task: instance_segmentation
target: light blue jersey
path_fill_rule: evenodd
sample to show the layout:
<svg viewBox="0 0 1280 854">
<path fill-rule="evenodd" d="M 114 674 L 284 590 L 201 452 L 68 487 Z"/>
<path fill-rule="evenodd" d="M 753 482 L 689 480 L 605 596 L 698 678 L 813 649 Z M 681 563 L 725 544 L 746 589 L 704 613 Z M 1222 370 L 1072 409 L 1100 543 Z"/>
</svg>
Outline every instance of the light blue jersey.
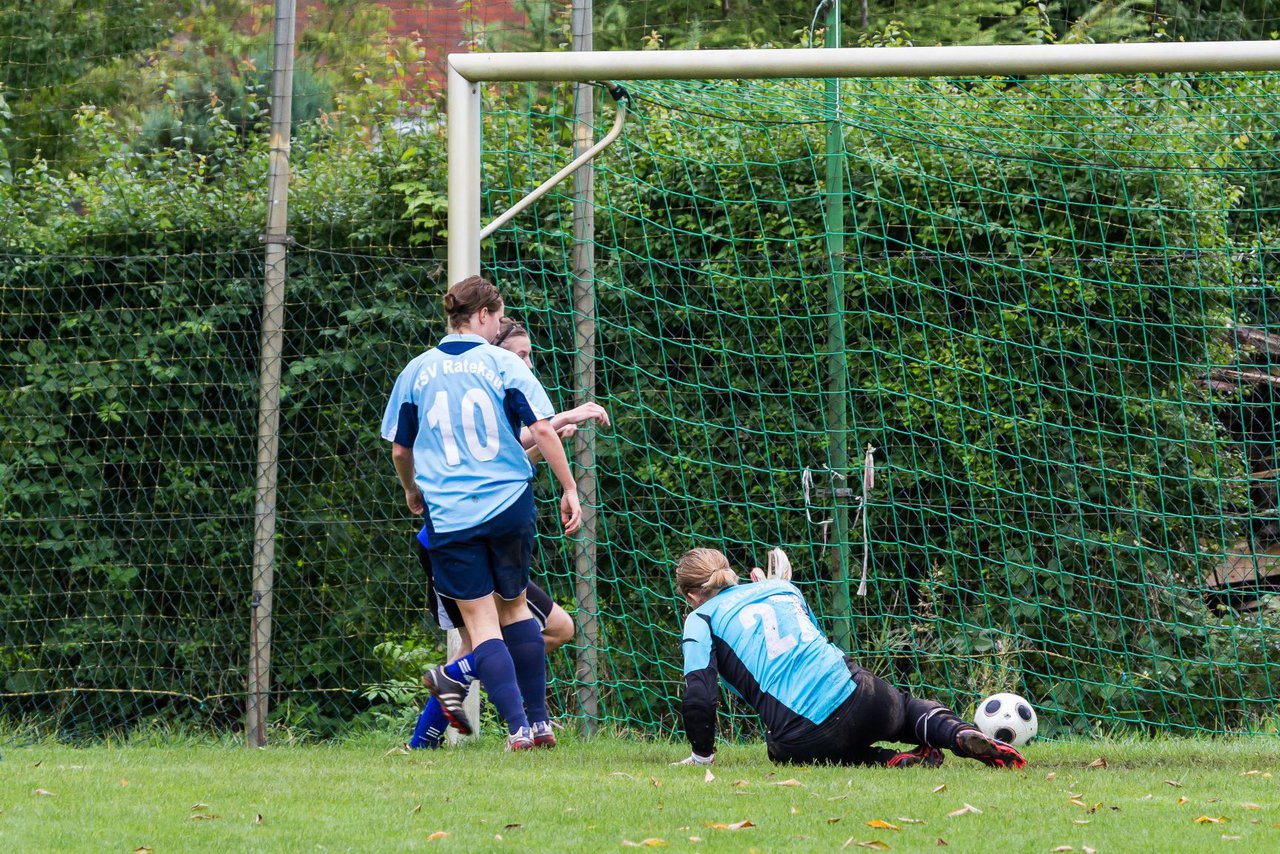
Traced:
<svg viewBox="0 0 1280 854">
<path fill-rule="evenodd" d="M 797 724 L 796 715 L 815 725 L 822 722 L 854 693 L 855 686 L 841 650 L 826 639 L 797 588 L 785 580 L 741 584 L 721 591 L 687 616 L 683 632 L 684 672 L 687 677 L 700 671 L 712 671 L 759 712 L 773 735 L 790 731 Z"/>
<path fill-rule="evenodd" d="M 412 449 L 416 482 L 425 499 L 430 527 L 437 532 L 461 531 L 485 523 L 514 503 L 527 487 L 534 470 L 519 440 L 519 429 L 555 414 L 546 392 L 521 359 L 473 334 L 447 335 L 438 346 L 413 359 L 396 380 L 382 422 L 382 437 Z"/>
</svg>

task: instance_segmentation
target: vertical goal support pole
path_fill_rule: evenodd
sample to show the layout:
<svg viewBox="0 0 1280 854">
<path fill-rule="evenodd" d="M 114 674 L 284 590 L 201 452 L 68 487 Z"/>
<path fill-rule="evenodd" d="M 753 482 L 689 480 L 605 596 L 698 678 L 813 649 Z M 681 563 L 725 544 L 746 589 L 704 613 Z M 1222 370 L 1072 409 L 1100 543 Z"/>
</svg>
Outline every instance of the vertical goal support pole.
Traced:
<svg viewBox="0 0 1280 854">
<path fill-rule="evenodd" d="M 448 109 L 447 142 L 449 163 L 448 184 L 449 204 L 447 220 L 448 228 L 448 286 L 480 272 L 481 168 L 481 95 L 479 84 L 467 80 L 450 67 L 448 75 Z M 480 697 L 477 687 L 473 682 L 463 708 L 470 721 L 480 721 Z M 461 635 L 456 629 L 447 632 L 447 655 L 452 659 L 461 647 Z M 456 743 L 461 736 L 451 726 L 448 736 L 450 743 Z"/>
<path fill-rule="evenodd" d="M 246 746 L 260 747 L 266 744 L 269 703 L 277 497 L 279 410 L 287 249 L 287 205 L 296 9 L 295 0 L 276 0 L 274 31 L 274 63 L 272 79 L 269 172 L 269 196 L 266 231 L 264 289 L 260 349 L 252 592 L 250 619 L 250 667 L 246 709 Z"/>
<path fill-rule="evenodd" d="M 583 730 L 588 735 L 595 734 L 600 714 L 598 675 L 599 637 L 597 592 L 598 492 L 596 477 L 596 430 L 587 428 L 574 434 L 573 452 L 583 520 L 574 547 L 575 611 L 579 644 L 574 667 L 578 704 L 583 716 Z M 574 329 L 574 401 L 577 406 L 595 399 L 596 298 L 594 268 L 594 168 L 589 161 L 575 172 L 572 199 L 572 290 Z M 594 86 L 579 80 L 574 86 L 575 108 L 574 160 L 582 156 L 594 146 Z M 575 52 L 593 51 L 592 0 L 575 0 L 572 13 L 572 47 Z M 619 105 L 621 117 L 625 106 Z"/>
<path fill-rule="evenodd" d="M 830 468 L 839 475 L 848 475 L 848 392 L 845 317 L 845 151 L 839 78 L 829 78 L 824 83 L 827 113 L 825 173 L 826 191 L 825 231 L 830 271 L 827 305 L 828 318 L 827 339 L 828 392 L 826 410 Z M 831 617 L 836 642 L 845 650 L 853 651 L 852 608 L 847 556 L 848 537 L 848 511 L 832 479 L 833 539 L 829 545 L 832 559 L 831 572 L 834 589 L 834 608 Z M 832 0 L 828 8 L 823 52 L 841 49 L 841 0 Z"/>
</svg>

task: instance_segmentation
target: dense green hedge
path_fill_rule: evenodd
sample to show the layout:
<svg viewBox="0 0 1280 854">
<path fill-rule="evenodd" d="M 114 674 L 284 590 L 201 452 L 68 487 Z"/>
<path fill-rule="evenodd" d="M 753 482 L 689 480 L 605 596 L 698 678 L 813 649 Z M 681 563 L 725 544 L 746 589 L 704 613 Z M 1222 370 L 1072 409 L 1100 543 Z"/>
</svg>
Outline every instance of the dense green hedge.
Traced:
<svg viewBox="0 0 1280 854">
<path fill-rule="evenodd" d="M 1247 508 L 1239 449 L 1214 419 L 1215 401 L 1195 382 L 1231 358 L 1223 330 L 1258 313 L 1273 277 L 1254 252 L 1270 239 L 1257 225 L 1276 197 L 1264 114 L 1278 96 L 1273 78 L 1227 80 L 848 83 L 847 435 L 828 425 L 827 294 L 820 88 L 788 83 L 714 100 L 714 120 L 680 108 L 709 105 L 698 88 L 648 89 L 624 144 L 601 160 L 597 218 L 601 392 L 617 422 L 601 439 L 603 680 L 608 717 L 644 729 L 672 726 L 679 617 L 668 583 L 670 561 L 692 542 L 719 541 L 744 565 L 775 543 L 790 546 L 829 629 L 850 628 L 856 652 L 887 673 L 964 706 L 977 690 L 1016 686 L 1046 708 L 1049 725 L 1084 729 L 1110 719 L 1216 730 L 1253 726 L 1269 708 L 1274 671 L 1270 625 L 1209 610 L 1198 579 L 1242 531 Z M 82 110 L 78 146 L 95 156 L 73 173 L 37 162 L 0 186 L 0 376 L 0 542 L 12 559 L 0 572 L 0 659 L 6 715 L 51 717 L 68 730 L 99 731 L 156 715 L 230 726 L 242 707 L 250 596 L 257 354 L 267 144 L 212 121 L 207 153 L 140 154 L 106 113 Z M 372 651 L 382 640 L 420 638 L 422 615 L 399 494 L 377 426 L 393 375 L 438 333 L 446 202 L 442 123 L 426 115 L 403 137 L 349 117 L 301 125 L 294 147 L 282 426 L 274 678 L 281 721 L 321 732 L 344 726 L 369 708 L 359 689 L 388 675 Z M 548 198 L 486 250 L 486 264 L 537 333 L 541 374 L 563 404 L 573 388 L 567 208 L 563 196 Z M 841 438 L 855 461 L 866 443 L 875 445 L 881 483 L 872 495 L 872 595 L 844 607 L 844 578 L 826 579 L 828 557 L 799 500 L 800 471 L 825 464 Z M 498 210 L 565 158 L 563 102 L 531 89 L 487 117 L 486 203 Z M 538 564 L 560 599 L 571 595 L 568 549 L 546 538 Z M 556 698 L 572 714 L 568 660 L 559 660 Z M 787 107 L 796 120 L 770 125 L 759 110 Z M 850 533 L 850 560 L 860 558 L 861 535 Z"/>
</svg>

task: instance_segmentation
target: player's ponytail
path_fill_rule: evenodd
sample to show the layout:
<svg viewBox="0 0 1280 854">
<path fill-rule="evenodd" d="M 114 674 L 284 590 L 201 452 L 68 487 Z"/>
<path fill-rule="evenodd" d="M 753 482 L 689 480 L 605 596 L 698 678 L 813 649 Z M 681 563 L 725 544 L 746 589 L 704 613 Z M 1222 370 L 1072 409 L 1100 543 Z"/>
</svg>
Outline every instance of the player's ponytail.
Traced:
<svg viewBox="0 0 1280 854">
<path fill-rule="evenodd" d="M 676 566 L 676 583 L 681 595 L 696 591 L 711 595 L 738 583 L 737 575 L 731 567 L 725 555 L 718 550 L 706 548 L 694 548 L 685 553 Z"/>
<path fill-rule="evenodd" d="M 443 306 L 447 315 L 449 328 L 454 331 L 468 325 L 470 318 L 483 308 L 493 312 L 503 307 L 503 299 L 495 285 L 479 275 L 474 275 L 452 285 L 443 297 Z"/>
</svg>

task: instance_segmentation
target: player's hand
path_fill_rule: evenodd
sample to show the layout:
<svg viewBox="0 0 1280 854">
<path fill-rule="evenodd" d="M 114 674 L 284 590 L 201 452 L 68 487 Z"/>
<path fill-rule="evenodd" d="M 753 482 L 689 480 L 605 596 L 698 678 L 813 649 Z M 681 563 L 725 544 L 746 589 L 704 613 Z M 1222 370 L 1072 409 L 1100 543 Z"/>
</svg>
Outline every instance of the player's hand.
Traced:
<svg viewBox="0 0 1280 854">
<path fill-rule="evenodd" d="M 701 756 L 695 753 L 691 753 L 691 755 L 685 759 L 678 762 L 670 763 L 673 766 L 709 766 L 713 764 L 715 755 L 714 753 L 708 756 Z"/>
<path fill-rule="evenodd" d="M 601 426 L 609 426 L 610 422 L 609 416 L 604 408 L 595 402 L 587 402 L 571 410 L 566 411 L 560 416 L 566 423 L 579 424 L 588 421 L 593 421 Z"/>
<path fill-rule="evenodd" d="M 556 433 L 562 441 L 569 439 L 578 432 L 578 425 L 573 423 L 569 424 L 566 424 L 556 428 Z"/>
<path fill-rule="evenodd" d="M 575 534 L 581 526 L 581 509 L 578 494 L 576 488 L 564 492 L 561 501 L 561 519 L 566 534 Z"/>
<path fill-rule="evenodd" d="M 425 511 L 425 506 L 423 497 L 420 491 L 416 489 L 405 491 L 405 500 L 408 508 L 415 516 L 421 516 Z"/>
</svg>

